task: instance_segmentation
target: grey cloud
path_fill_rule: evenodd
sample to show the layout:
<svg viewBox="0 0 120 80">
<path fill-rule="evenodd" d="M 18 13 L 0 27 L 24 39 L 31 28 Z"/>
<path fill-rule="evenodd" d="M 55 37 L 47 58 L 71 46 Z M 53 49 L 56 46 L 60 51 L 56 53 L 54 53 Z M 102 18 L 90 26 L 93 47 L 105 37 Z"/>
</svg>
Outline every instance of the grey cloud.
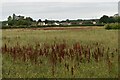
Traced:
<svg viewBox="0 0 120 80">
<path fill-rule="evenodd" d="M 2 10 L 3 15 L 2 18 L 5 19 L 10 15 L 14 13 L 19 14 L 25 15 L 26 16 L 30 16 L 34 18 L 35 19 L 39 19 L 39 18 L 43 19 L 47 18 L 50 19 L 65 19 L 70 18 L 68 19 L 84 18 L 94 18 L 99 17 L 103 14 L 113 15 L 113 14 L 117 13 L 117 10 L 118 6 L 116 2 L 112 2 L 98 3 L 85 3 L 77 2 L 79 3 L 63 2 L 32 2 L 34 3 L 30 2 L 26 2 L 20 3 L 20 2 L 18 3 L 7 3 L 3 4 L 3 12 Z"/>
</svg>

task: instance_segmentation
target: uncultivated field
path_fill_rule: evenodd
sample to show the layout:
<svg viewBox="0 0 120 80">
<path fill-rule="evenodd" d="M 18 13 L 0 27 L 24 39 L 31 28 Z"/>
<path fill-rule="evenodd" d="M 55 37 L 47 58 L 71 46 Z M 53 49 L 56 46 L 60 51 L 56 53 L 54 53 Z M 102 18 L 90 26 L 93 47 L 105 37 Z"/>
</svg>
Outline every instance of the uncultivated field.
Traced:
<svg viewBox="0 0 120 80">
<path fill-rule="evenodd" d="M 1 46 L 2 54 L 2 72 L 3 78 L 117 78 L 118 76 L 118 31 L 116 30 L 106 30 L 102 28 L 87 28 L 81 29 L 83 28 L 77 29 L 68 29 L 70 28 L 64 29 L 58 29 L 60 28 L 55 29 L 45 28 L 41 29 L 37 28 L 38 29 L 8 29 L 2 30 L 2 48 Z"/>
</svg>

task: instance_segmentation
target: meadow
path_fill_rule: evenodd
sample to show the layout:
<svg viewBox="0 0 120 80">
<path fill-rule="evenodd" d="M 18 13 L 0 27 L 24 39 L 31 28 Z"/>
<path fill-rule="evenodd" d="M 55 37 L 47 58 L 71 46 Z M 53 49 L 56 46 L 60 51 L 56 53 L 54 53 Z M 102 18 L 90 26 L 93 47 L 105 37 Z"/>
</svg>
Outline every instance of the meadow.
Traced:
<svg viewBox="0 0 120 80">
<path fill-rule="evenodd" d="M 2 49 L 1 47 L 2 53 L 2 72 L 3 78 L 117 78 L 118 76 L 118 30 L 105 30 L 104 28 L 100 28 L 70 29 L 48 29 L 44 28 L 42 29 L 36 28 L 38 29 L 34 29 L 30 28 L 32 29 L 3 29 L 2 32 Z"/>
</svg>

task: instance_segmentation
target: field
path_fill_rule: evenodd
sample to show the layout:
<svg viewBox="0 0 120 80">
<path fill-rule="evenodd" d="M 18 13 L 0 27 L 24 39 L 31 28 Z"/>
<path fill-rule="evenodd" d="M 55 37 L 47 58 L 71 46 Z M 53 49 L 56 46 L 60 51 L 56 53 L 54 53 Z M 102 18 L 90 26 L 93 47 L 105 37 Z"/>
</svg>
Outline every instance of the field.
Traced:
<svg viewBox="0 0 120 80">
<path fill-rule="evenodd" d="M 47 28 L 39 29 L 41 28 L 34 29 L 36 28 L 26 29 L 6 29 L 2 30 L 2 41 L 3 39 L 2 46 L 2 53 L 3 61 L 2 59 L 3 64 L 2 69 L 3 78 L 117 78 L 118 76 L 118 31 L 116 30 L 106 30 L 103 28 L 96 28 L 94 27 L 90 28 L 86 27 L 88 28 L 78 28 L 80 29 L 74 28 Z"/>
</svg>

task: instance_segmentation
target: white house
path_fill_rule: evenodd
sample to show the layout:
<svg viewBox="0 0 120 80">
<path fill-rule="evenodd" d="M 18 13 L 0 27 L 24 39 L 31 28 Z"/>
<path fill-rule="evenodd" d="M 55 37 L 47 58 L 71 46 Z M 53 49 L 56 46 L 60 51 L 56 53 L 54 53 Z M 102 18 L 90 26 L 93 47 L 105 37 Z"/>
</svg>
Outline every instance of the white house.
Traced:
<svg viewBox="0 0 120 80">
<path fill-rule="evenodd" d="M 71 23 L 66 22 L 62 22 L 61 25 L 71 25 Z"/>
<path fill-rule="evenodd" d="M 59 23 L 55 22 L 54 21 L 53 25 L 61 25 Z"/>
<path fill-rule="evenodd" d="M 94 24 L 98 23 L 94 21 L 93 24 Z"/>
<path fill-rule="evenodd" d="M 79 22 L 79 24 L 83 24 L 83 22 Z"/>
<path fill-rule="evenodd" d="M 46 25 L 45 22 L 38 22 L 37 26 L 38 24 L 38 26 L 42 26 Z"/>
</svg>

